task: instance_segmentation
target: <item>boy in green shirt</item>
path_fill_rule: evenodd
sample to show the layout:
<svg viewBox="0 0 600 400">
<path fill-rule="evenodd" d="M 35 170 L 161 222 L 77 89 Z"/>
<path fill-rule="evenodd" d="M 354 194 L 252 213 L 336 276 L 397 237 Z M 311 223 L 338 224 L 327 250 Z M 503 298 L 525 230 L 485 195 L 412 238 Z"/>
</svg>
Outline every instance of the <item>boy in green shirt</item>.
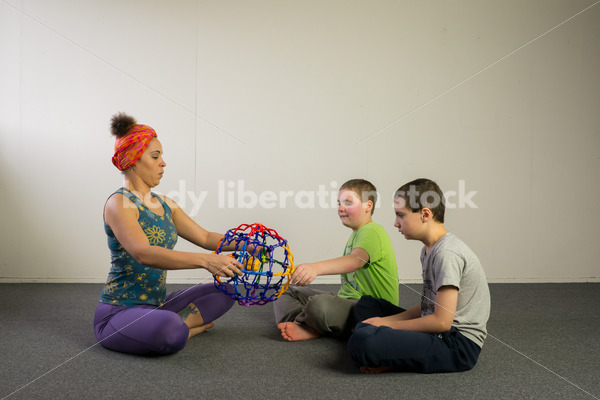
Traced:
<svg viewBox="0 0 600 400">
<path fill-rule="evenodd" d="M 377 198 L 376 187 L 364 179 L 354 179 L 342 184 L 338 197 L 338 214 L 342 223 L 353 231 L 346 244 L 343 257 L 298 265 L 291 279 L 292 286 L 274 303 L 275 318 L 283 338 L 290 341 L 296 341 L 316 338 L 322 335 L 336 337 L 349 335 L 351 327 L 350 318 L 354 306 L 360 297 L 367 294 L 379 298 L 383 298 L 394 304 L 398 304 L 398 277 L 395 254 L 390 239 L 383 227 L 371 220 Z M 318 276 L 341 274 L 342 286 L 337 294 L 305 287 Z"/>
</svg>

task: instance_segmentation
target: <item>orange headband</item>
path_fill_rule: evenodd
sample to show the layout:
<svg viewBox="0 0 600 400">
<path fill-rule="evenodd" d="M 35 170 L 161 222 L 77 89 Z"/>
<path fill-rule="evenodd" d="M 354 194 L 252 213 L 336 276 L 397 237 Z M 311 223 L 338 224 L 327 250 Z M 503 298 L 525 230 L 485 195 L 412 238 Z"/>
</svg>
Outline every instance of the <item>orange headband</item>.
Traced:
<svg viewBox="0 0 600 400">
<path fill-rule="evenodd" d="M 134 124 L 129 130 L 127 134 L 121 137 L 116 139 L 115 146 L 115 153 L 112 159 L 113 164 L 121 171 L 128 169 L 132 166 L 139 160 L 153 138 L 157 136 L 156 132 L 149 126 L 138 124 Z"/>
</svg>

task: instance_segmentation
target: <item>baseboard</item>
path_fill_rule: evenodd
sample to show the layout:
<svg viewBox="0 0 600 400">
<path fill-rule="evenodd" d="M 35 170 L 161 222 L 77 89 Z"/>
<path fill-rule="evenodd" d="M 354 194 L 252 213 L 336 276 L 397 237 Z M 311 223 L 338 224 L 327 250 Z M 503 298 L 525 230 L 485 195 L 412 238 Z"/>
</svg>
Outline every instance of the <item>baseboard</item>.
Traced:
<svg viewBox="0 0 600 400">
<path fill-rule="evenodd" d="M 543 278 L 539 277 L 533 278 L 494 278 L 488 279 L 489 284 L 514 283 L 600 283 L 600 277 L 579 277 Z M 105 279 L 93 278 L 20 278 L 13 277 L 9 278 L 0 278 L 0 283 L 71 283 L 94 284 L 100 284 L 105 282 Z M 176 278 L 167 280 L 167 284 L 189 284 L 210 283 L 213 279 L 205 278 Z M 340 284 L 340 278 L 337 276 L 315 278 L 314 284 Z M 419 284 L 423 281 L 416 279 L 401 279 L 400 284 Z"/>
</svg>

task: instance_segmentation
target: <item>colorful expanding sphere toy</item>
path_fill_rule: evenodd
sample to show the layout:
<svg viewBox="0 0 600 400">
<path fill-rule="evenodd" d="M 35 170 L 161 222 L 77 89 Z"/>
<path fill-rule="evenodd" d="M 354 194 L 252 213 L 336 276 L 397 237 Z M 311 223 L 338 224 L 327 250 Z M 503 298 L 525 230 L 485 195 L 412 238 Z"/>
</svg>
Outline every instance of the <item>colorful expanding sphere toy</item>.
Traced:
<svg viewBox="0 0 600 400">
<path fill-rule="evenodd" d="M 251 225 L 243 224 L 226 232 L 214 254 L 220 254 L 223 248 L 233 245 L 235 249 L 231 255 L 239 261 L 244 267 L 242 276 L 236 275 L 232 278 L 225 278 L 214 275 L 214 283 L 217 288 L 234 299 L 241 305 L 262 305 L 275 300 L 288 289 L 291 276 L 294 271 L 294 259 L 286 240 L 280 237 L 275 230 L 267 228 L 261 224 L 255 223 Z"/>
</svg>

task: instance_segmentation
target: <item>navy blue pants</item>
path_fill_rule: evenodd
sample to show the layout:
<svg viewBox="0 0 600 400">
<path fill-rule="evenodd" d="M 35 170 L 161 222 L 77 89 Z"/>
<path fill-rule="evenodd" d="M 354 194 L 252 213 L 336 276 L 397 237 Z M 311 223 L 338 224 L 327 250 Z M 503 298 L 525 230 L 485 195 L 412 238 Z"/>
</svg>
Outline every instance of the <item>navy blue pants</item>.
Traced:
<svg viewBox="0 0 600 400">
<path fill-rule="evenodd" d="M 353 361 L 357 366 L 376 367 L 391 367 L 397 371 L 428 373 L 455 372 L 470 370 L 476 363 L 481 350 L 477 344 L 464 336 L 455 328 L 440 334 L 434 334 L 393 329 L 385 326 L 378 327 L 360 322 L 371 317 L 383 317 L 397 314 L 406 310 L 392 304 L 385 300 L 374 298 L 370 296 L 363 296 L 356 305 L 353 312 L 353 317 L 356 324 L 347 346 L 348 350 Z"/>
</svg>

